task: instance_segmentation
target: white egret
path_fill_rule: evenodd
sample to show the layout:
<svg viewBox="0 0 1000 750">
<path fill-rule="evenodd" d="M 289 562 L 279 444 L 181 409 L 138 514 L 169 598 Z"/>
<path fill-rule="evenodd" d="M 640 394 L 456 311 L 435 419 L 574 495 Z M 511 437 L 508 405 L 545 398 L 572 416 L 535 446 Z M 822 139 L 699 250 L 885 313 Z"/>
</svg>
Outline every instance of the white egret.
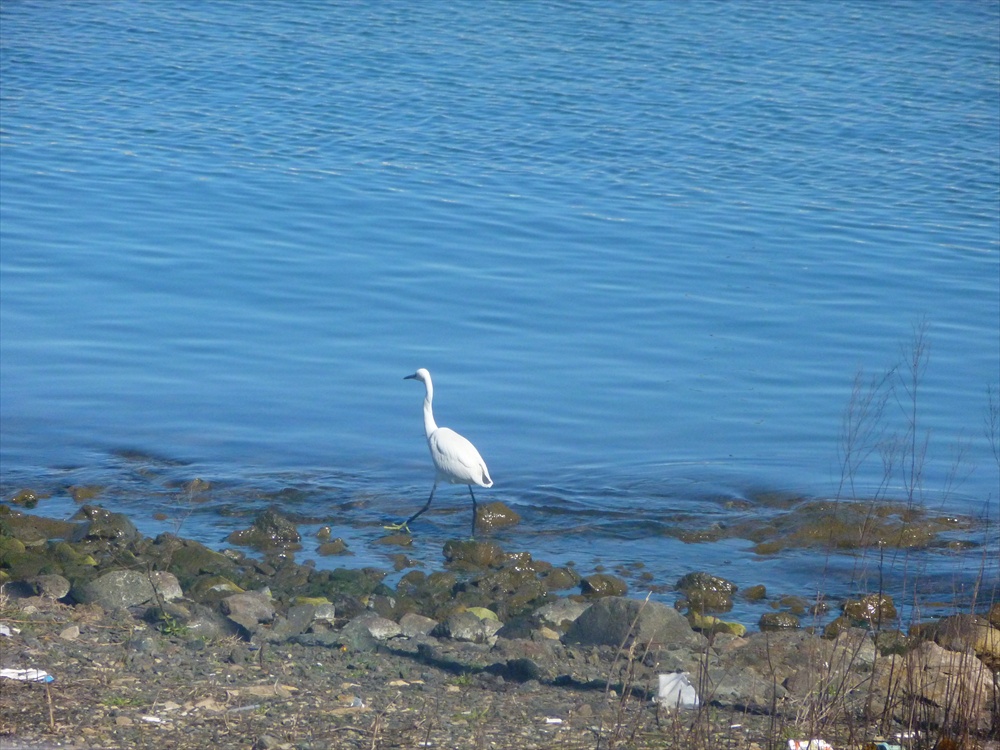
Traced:
<svg viewBox="0 0 1000 750">
<path fill-rule="evenodd" d="M 425 384 L 425 395 L 423 406 L 425 433 L 432 460 L 437 471 L 429 499 L 419 511 L 402 523 L 385 527 L 391 529 L 409 531 L 408 525 L 430 507 L 438 484 L 441 480 L 454 484 L 464 484 L 468 486 L 473 505 L 472 534 L 474 538 L 477 512 L 476 500 L 472 488 L 473 484 L 488 489 L 493 483 L 484 460 L 473 444 L 463 436 L 446 427 L 437 427 L 432 410 L 433 386 L 429 371 L 423 368 L 404 378 L 417 380 Z"/>
</svg>

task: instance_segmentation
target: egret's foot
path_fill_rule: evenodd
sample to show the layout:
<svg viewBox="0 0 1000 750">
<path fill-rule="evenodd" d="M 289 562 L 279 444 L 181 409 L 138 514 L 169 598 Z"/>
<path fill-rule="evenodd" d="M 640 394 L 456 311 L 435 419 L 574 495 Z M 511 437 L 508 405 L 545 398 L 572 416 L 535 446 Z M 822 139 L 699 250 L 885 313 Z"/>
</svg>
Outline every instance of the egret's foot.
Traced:
<svg viewBox="0 0 1000 750">
<path fill-rule="evenodd" d="M 403 523 L 384 525 L 383 528 L 392 531 L 403 531 L 408 534 L 413 534 L 408 527 L 407 522 L 401 522 Z"/>
</svg>

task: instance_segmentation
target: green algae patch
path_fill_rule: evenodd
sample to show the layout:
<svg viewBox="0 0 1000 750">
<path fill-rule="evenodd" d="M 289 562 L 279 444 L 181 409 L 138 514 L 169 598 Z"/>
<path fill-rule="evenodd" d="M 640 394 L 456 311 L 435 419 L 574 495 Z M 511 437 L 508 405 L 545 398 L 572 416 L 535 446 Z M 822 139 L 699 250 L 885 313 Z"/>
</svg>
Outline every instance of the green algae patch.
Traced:
<svg viewBox="0 0 1000 750">
<path fill-rule="evenodd" d="M 971 519 L 932 515 L 923 509 L 900 503 L 888 503 L 810 500 L 766 518 L 753 518 L 731 525 L 727 536 L 747 539 L 755 543 L 754 552 L 763 555 L 777 554 L 787 549 L 816 548 L 851 550 L 874 548 L 923 549 L 944 543 L 942 534 L 972 528 Z"/>
</svg>

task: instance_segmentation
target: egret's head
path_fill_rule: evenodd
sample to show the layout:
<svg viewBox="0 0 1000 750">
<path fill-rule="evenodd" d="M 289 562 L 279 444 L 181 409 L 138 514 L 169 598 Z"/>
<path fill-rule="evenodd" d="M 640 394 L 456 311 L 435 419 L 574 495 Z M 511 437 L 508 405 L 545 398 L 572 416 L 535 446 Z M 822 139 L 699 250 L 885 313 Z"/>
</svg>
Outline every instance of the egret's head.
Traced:
<svg viewBox="0 0 1000 750">
<path fill-rule="evenodd" d="M 430 377 L 429 371 L 424 368 L 420 368 L 413 374 L 405 377 L 404 379 L 412 379 L 417 380 L 424 383 L 427 383 Z"/>
</svg>

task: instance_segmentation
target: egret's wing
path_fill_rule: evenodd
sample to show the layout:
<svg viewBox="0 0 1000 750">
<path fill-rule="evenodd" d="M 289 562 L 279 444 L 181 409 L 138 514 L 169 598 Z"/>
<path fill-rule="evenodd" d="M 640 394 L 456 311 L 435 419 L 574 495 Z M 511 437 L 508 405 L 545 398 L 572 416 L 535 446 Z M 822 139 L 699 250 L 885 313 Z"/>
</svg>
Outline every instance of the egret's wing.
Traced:
<svg viewBox="0 0 1000 750">
<path fill-rule="evenodd" d="M 448 428 L 437 428 L 428 440 L 432 458 L 438 471 L 449 481 L 456 483 L 472 483 L 488 487 L 493 484 L 484 461 L 475 446 L 464 437 Z"/>
</svg>

